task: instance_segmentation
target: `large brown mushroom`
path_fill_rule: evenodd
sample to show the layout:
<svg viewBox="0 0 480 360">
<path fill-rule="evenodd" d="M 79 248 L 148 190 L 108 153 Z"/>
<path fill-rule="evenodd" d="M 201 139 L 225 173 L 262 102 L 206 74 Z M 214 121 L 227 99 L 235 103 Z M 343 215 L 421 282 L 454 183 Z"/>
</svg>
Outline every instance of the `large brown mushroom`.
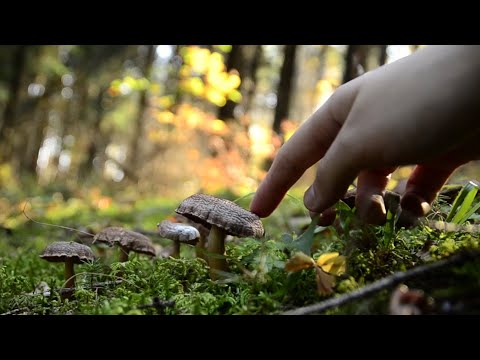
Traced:
<svg viewBox="0 0 480 360">
<path fill-rule="evenodd" d="M 225 239 L 228 234 L 239 237 L 249 237 L 260 238 L 264 236 L 264 230 L 263 225 L 259 217 L 251 212 L 243 208 L 231 201 L 204 194 L 196 194 L 184 199 L 175 211 L 180 214 L 211 229 L 208 238 L 208 261 L 210 268 L 210 275 L 213 279 L 218 277 L 218 271 L 228 272 L 228 265 L 224 257 L 225 249 Z"/>
<path fill-rule="evenodd" d="M 189 225 L 171 222 L 167 220 L 165 220 L 158 224 L 157 225 L 157 229 L 159 234 L 164 238 L 172 240 L 174 244 L 174 250 L 171 256 L 177 258 L 180 256 L 180 244 L 183 243 L 194 245 L 198 243 L 200 236 L 199 231 L 194 227 Z"/>
<path fill-rule="evenodd" d="M 65 268 L 64 275 L 66 283 L 65 287 L 71 289 L 75 288 L 75 281 L 74 264 L 79 264 L 85 262 L 92 262 L 95 258 L 93 252 L 88 246 L 74 242 L 68 242 L 58 241 L 60 242 L 55 242 L 46 247 L 42 254 L 40 256 L 41 258 L 50 262 L 65 262 Z M 69 297 L 73 292 L 62 292 L 62 298 Z"/>
<path fill-rule="evenodd" d="M 144 235 L 136 232 L 119 227 L 107 227 L 95 235 L 93 239 L 93 243 L 97 242 L 106 244 L 110 246 L 116 245 L 120 247 L 120 254 L 119 261 L 122 262 L 128 261 L 130 251 L 132 251 L 151 256 L 156 256 L 156 252 L 150 239 Z"/>
</svg>

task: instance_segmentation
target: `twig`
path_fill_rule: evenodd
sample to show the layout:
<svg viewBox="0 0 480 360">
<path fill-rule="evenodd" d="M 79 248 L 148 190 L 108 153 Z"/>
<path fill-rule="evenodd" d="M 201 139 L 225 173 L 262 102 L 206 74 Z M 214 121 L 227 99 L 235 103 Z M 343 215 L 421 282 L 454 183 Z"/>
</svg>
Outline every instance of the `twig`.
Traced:
<svg viewBox="0 0 480 360">
<path fill-rule="evenodd" d="M 384 289 L 392 288 L 401 283 L 416 277 L 420 277 L 432 272 L 441 268 L 446 268 L 455 265 L 462 264 L 469 261 L 474 260 L 479 257 L 480 253 L 478 250 L 464 251 L 460 253 L 438 261 L 433 263 L 420 266 L 411 269 L 404 272 L 397 272 L 389 276 L 374 282 L 350 293 L 315 304 L 287 311 L 279 314 L 282 315 L 305 315 L 322 312 L 327 310 L 371 295 Z"/>
<path fill-rule="evenodd" d="M 140 228 L 135 228 L 134 231 L 147 236 L 154 236 L 161 237 L 159 233 L 154 231 L 145 230 Z"/>
<path fill-rule="evenodd" d="M 29 202 L 30 201 L 26 201 L 25 203 L 22 211 L 25 217 L 29 220 L 35 223 L 43 225 L 55 227 L 77 232 L 93 237 L 96 235 L 86 232 L 76 229 L 64 226 L 53 224 L 52 224 L 41 222 L 34 220 L 27 215 L 25 211 L 26 206 Z"/>
<path fill-rule="evenodd" d="M 152 304 L 140 305 L 136 307 L 139 309 L 153 308 L 160 314 L 164 314 L 164 310 L 168 307 L 172 307 L 176 304 L 174 300 L 161 300 L 157 297 L 155 297 L 154 296 Z"/>
<path fill-rule="evenodd" d="M 82 286 L 82 289 L 88 289 L 99 290 L 112 285 L 117 285 L 121 284 L 124 280 L 115 280 L 117 281 L 103 282 L 93 284 L 90 286 Z M 73 292 L 77 289 L 73 288 L 61 288 L 60 291 L 63 294 L 68 294 Z"/>
<path fill-rule="evenodd" d="M 0 314 L 1 315 L 12 315 L 17 313 L 23 311 L 29 310 L 29 308 L 25 307 L 17 309 L 16 309 Z"/>
</svg>

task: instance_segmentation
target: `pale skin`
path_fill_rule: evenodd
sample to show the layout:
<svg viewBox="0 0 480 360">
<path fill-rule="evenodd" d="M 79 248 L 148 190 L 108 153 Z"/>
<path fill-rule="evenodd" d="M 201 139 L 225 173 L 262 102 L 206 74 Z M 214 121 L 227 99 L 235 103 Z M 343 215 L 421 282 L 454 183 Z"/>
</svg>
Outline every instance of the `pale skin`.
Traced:
<svg viewBox="0 0 480 360">
<path fill-rule="evenodd" d="M 402 209 L 417 217 L 425 216 L 441 188 L 458 167 L 470 161 L 480 159 L 480 46 L 466 46 L 430 45 L 409 56 L 365 74 L 339 87 L 326 103 L 311 116 L 280 149 L 267 175 L 257 190 L 250 207 L 251 211 L 261 217 L 267 217 L 273 212 L 288 191 L 306 170 L 318 162 L 316 177 L 313 183 L 305 192 L 304 204 L 311 213 L 321 213 L 324 223 L 332 222 L 333 207 L 357 177 L 357 192 L 356 205 L 360 219 L 369 223 L 383 223 L 385 214 L 383 203 L 379 206 L 378 200 L 383 193 L 393 171 L 400 165 L 417 165 L 408 180 L 401 202 Z"/>
</svg>

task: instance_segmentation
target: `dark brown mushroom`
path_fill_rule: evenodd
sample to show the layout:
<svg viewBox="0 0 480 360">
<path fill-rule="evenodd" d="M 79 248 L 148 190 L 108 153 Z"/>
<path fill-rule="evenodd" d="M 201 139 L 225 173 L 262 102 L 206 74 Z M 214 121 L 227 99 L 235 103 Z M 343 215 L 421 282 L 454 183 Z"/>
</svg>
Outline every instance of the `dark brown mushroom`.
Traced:
<svg viewBox="0 0 480 360">
<path fill-rule="evenodd" d="M 144 235 L 136 232 L 119 227 L 107 227 L 94 236 L 93 243 L 97 242 L 106 244 L 110 246 L 116 245 L 120 247 L 120 254 L 119 261 L 122 262 L 128 261 L 129 252 L 132 251 L 151 256 L 156 256 L 156 252 L 150 239 Z"/>
<path fill-rule="evenodd" d="M 172 240 L 174 244 L 174 250 L 171 256 L 177 258 L 180 256 L 180 244 L 183 243 L 194 245 L 198 243 L 200 236 L 199 231 L 194 227 L 189 225 L 171 222 L 167 220 L 165 220 L 158 224 L 157 225 L 157 229 L 159 234 L 163 237 Z"/>
<path fill-rule="evenodd" d="M 225 238 L 228 234 L 239 237 L 249 237 L 260 238 L 264 236 L 264 230 L 263 225 L 259 217 L 255 214 L 243 208 L 231 201 L 204 194 L 195 194 L 182 201 L 175 212 L 205 226 L 210 229 L 208 240 L 209 265 L 211 270 L 210 274 L 212 278 L 218 278 L 218 271 L 228 271 L 228 264 L 223 256 L 225 252 Z"/>
<path fill-rule="evenodd" d="M 79 264 L 85 262 L 92 262 L 95 258 L 93 252 L 88 246 L 74 242 L 67 242 L 59 241 L 51 244 L 46 248 L 40 256 L 41 258 L 50 262 L 65 262 L 65 268 L 64 275 L 66 283 L 65 288 L 75 288 L 75 281 L 74 264 Z M 74 292 L 67 292 L 61 297 L 66 298 Z"/>
</svg>

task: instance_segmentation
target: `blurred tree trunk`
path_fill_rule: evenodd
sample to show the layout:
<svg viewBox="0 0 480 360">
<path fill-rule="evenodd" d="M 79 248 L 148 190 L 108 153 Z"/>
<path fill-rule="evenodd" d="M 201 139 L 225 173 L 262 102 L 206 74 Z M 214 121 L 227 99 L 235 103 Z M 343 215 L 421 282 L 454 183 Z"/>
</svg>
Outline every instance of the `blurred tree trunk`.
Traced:
<svg viewBox="0 0 480 360">
<path fill-rule="evenodd" d="M 99 154 L 103 152 L 107 142 L 101 132 L 100 126 L 104 115 L 104 108 L 102 104 L 106 90 L 106 88 L 100 88 L 100 89 L 95 101 L 95 107 L 96 113 L 90 129 L 91 133 L 90 140 L 87 144 L 86 149 L 86 156 L 79 166 L 79 178 L 83 180 L 87 179 L 90 174 L 92 173 L 94 162 L 95 157 Z"/>
<path fill-rule="evenodd" d="M 77 103 L 78 107 L 75 127 L 70 130 L 78 135 L 76 151 L 83 152 L 74 170 L 78 173 L 76 177 L 84 182 L 94 170 L 94 159 L 97 158 L 95 168 L 102 169 L 105 158 L 105 149 L 109 141 L 109 136 L 101 132 L 100 128 L 105 112 L 103 101 L 111 81 L 122 76 L 123 71 L 122 64 L 137 53 L 137 48 L 130 45 L 117 45 L 106 47 L 95 45 L 81 45 L 73 66 L 77 69 L 77 76 L 76 87 L 79 94 Z M 96 95 L 90 95 L 89 90 L 97 90 Z"/>
<path fill-rule="evenodd" d="M 345 69 L 343 79 L 343 84 L 361 75 L 368 70 L 367 65 L 367 61 L 370 45 L 349 45 L 346 53 L 345 62 Z"/>
<path fill-rule="evenodd" d="M 38 155 L 44 139 L 44 130 L 48 123 L 48 114 L 50 105 L 48 96 L 44 96 L 39 99 L 33 111 L 32 121 L 28 125 L 28 132 L 26 132 L 25 141 L 23 148 L 23 157 L 21 161 L 20 168 L 22 174 L 29 175 L 36 175 L 37 163 Z"/>
<path fill-rule="evenodd" d="M 257 70 L 262 62 L 263 54 L 263 49 L 261 45 L 254 45 L 255 49 L 252 61 L 245 75 L 245 79 L 249 79 L 249 85 L 245 95 L 244 102 L 244 113 L 246 114 L 250 111 L 253 101 L 255 95 L 257 80 L 258 82 L 257 74 Z"/>
<path fill-rule="evenodd" d="M 140 91 L 138 109 L 138 114 L 133 128 L 133 132 L 129 149 L 129 159 L 127 162 L 127 169 L 133 170 L 137 168 L 138 162 L 141 157 L 139 153 L 141 148 L 140 145 L 143 140 L 142 138 L 144 125 L 144 120 L 147 108 L 147 99 L 148 88 Z M 142 71 L 144 77 L 150 80 L 152 67 L 155 57 L 156 45 L 149 45 L 146 54 Z"/>
<path fill-rule="evenodd" d="M 281 136 L 281 124 L 289 115 L 291 95 L 293 87 L 293 77 L 295 69 L 295 59 L 296 57 L 297 45 L 285 45 L 284 50 L 284 58 L 280 73 L 280 79 L 277 92 L 277 102 L 272 129 L 273 131 Z"/>
<path fill-rule="evenodd" d="M 13 57 L 13 63 L 12 72 L 7 87 L 9 96 L 4 110 L 2 119 L 0 121 L 0 144 L 3 144 L 1 149 L 0 160 L 8 159 L 11 155 L 12 150 L 10 146 L 11 142 L 9 138 L 11 129 L 15 124 L 16 116 L 16 112 L 20 97 L 20 91 L 22 76 L 24 72 L 25 68 L 27 45 L 19 45 L 15 50 Z"/>
<path fill-rule="evenodd" d="M 228 59 L 226 63 L 227 72 L 235 69 L 238 71 L 240 78 L 243 83 L 243 65 L 245 61 L 244 56 L 244 45 L 232 45 L 232 48 L 228 56 Z M 223 107 L 219 108 L 218 114 L 218 118 L 226 122 L 231 121 L 235 119 L 234 112 L 237 103 L 236 103 L 228 99 L 226 103 Z"/>
<path fill-rule="evenodd" d="M 176 44 L 174 53 L 171 60 L 168 74 L 168 78 L 165 84 L 165 94 L 173 97 L 173 106 L 175 106 L 181 102 L 181 96 L 182 96 L 179 85 L 179 72 L 182 66 L 183 60 L 180 54 L 181 50 L 183 46 Z"/>
<path fill-rule="evenodd" d="M 388 45 L 379 45 L 380 54 L 379 55 L 379 66 L 386 64 L 387 60 L 387 51 Z"/>
</svg>

